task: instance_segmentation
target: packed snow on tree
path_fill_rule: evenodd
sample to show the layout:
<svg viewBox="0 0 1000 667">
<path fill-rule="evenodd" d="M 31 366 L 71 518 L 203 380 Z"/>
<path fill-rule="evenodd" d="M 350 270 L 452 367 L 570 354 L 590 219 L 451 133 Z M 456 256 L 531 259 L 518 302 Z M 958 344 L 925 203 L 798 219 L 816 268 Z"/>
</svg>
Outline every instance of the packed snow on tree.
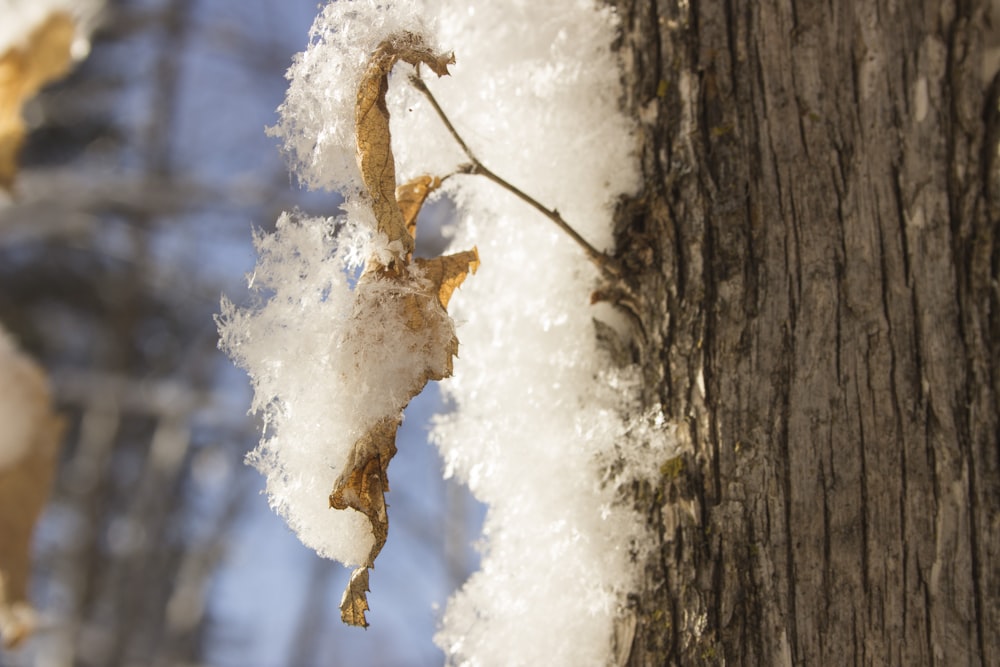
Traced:
<svg viewBox="0 0 1000 667">
<path fill-rule="evenodd" d="M 620 65 L 611 49 L 617 18 L 609 8 L 588 0 L 379 2 L 363 0 L 325 5 L 313 26 L 310 44 L 289 69 L 290 87 L 273 134 L 282 139 L 292 167 L 304 184 L 343 192 L 345 214 L 336 219 L 282 219 L 275 234 L 257 238 L 261 259 L 252 280 L 260 302 L 243 311 L 227 304 L 221 317 L 223 345 L 254 380 L 256 410 L 264 415 L 266 429 L 253 461 L 267 476 L 271 501 L 304 541 L 322 555 L 352 564 L 361 563 L 374 538 L 360 513 L 330 511 L 326 499 L 360 429 L 377 413 L 380 394 L 396 386 L 398 369 L 363 347 L 345 348 L 358 325 L 351 282 L 361 263 L 380 248 L 355 157 L 354 111 L 358 82 L 370 53 L 390 34 L 409 30 L 456 57 L 449 76 L 439 78 L 422 70 L 423 78 L 473 152 L 487 166 L 559 214 L 598 249 L 612 249 L 612 214 L 617 198 L 639 188 L 632 125 L 619 109 Z M 458 203 L 453 249 L 478 247 L 483 266 L 453 297 L 451 309 L 461 346 L 452 377 L 441 384 L 455 411 L 439 417 L 432 436 L 444 460 L 444 473 L 461 479 L 487 507 L 481 568 L 449 602 L 437 640 L 452 664 L 487 665 L 536 664 L 603 665 L 612 660 L 614 622 L 624 614 L 625 596 L 637 588 L 647 540 L 644 521 L 623 501 L 619 486 L 637 478 L 653 479 L 673 451 L 672 436 L 662 419 L 637 407 L 638 378 L 632 369 L 617 367 L 596 340 L 594 317 L 624 331 L 624 321 L 610 306 L 591 307 L 589 297 L 602 278 L 577 245 L 542 215 L 494 183 L 475 175 L 454 175 L 441 188 Z M 451 175 L 467 159 L 424 97 L 406 81 L 413 68 L 400 63 L 389 80 L 388 99 L 398 183 L 422 174 Z"/>
</svg>

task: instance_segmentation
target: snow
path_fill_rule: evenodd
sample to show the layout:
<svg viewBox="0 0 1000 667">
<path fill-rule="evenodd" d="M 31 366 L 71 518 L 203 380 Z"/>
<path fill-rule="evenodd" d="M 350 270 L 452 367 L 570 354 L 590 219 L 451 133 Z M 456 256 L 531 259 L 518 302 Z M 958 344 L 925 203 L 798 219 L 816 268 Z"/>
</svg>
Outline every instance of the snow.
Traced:
<svg viewBox="0 0 1000 667">
<path fill-rule="evenodd" d="M 369 418 L 387 367 L 374 357 L 359 367 L 333 345 L 350 319 L 351 285 L 346 276 L 374 247 L 354 155 L 353 103 L 362 64 L 382 38 L 404 28 L 456 55 L 451 77 L 424 76 L 427 83 L 473 151 L 491 169 L 555 210 L 597 248 L 610 248 L 615 198 L 639 187 L 631 124 L 617 109 L 621 72 L 609 46 L 616 35 L 614 12 L 590 0 L 559 0 L 551 2 L 430 0 L 404 3 L 362 0 L 327 4 L 314 24 L 310 45 L 289 70 L 291 82 L 274 134 L 283 139 L 289 161 L 303 183 L 345 193 L 344 230 L 332 241 L 330 220 L 284 220 L 274 236 L 258 238 L 261 256 L 254 283 L 274 294 L 251 311 L 224 308 L 223 344 L 255 380 L 255 409 L 266 413 L 267 429 L 255 463 L 267 473 L 270 500 L 305 541 L 322 555 L 357 564 L 372 542 L 361 515 L 326 511 L 326 498 L 360 424 Z M 581 250 L 549 221 L 497 185 L 477 176 L 450 177 L 443 188 L 459 205 L 452 250 L 478 246 L 483 265 L 454 296 L 450 308 L 462 346 L 454 375 L 441 386 L 456 410 L 439 418 L 432 436 L 445 460 L 445 473 L 463 481 L 489 508 L 484 528 L 482 568 L 448 604 L 437 639 L 452 665 L 608 665 L 615 619 L 623 612 L 626 593 L 635 590 L 647 542 L 643 519 L 621 500 L 619 486 L 635 478 L 655 479 L 661 464 L 675 454 L 671 432 L 657 415 L 638 408 L 636 369 L 616 368 L 597 344 L 593 320 L 598 315 L 620 329 L 614 311 L 588 305 L 600 278 Z M 423 173 L 450 174 L 466 159 L 424 98 L 405 82 L 411 67 L 398 64 L 387 93 L 399 183 Z"/>
<path fill-rule="evenodd" d="M 0 328 L 0 425 L 0 470 L 14 465 L 26 455 L 36 436 L 36 429 L 45 424 L 49 413 L 49 392 L 46 379 L 35 363 L 22 353 L 7 332 Z"/>
<path fill-rule="evenodd" d="M 269 133 L 284 141 L 284 148 L 300 181 L 312 188 L 326 188 L 339 191 L 349 198 L 361 190 L 363 185 L 355 157 L 354 112 L 359 80 L 370 55 L 385 37 L 404 30 L 410 30 L 429 37 L 428 42 L 433 48 L 433 32 L 425 27 L 414 3 L 392 5 L 391 10 L 372 2 L 334 2 L 322 9 L 310 32 L 311 47 L 297 56 L 287 74 L 290 83 L 285 103 L 279 108 L 281 120 Z"/>
<path fill-rule="evenodd" d="M 357 248 L 367 246 L 367 236 L 355 225 L 346 226 L 334 237 L 337 221 L 284 214 L 271 235 L 258 235 L 254 240 L 260 257 L 250 285 L 263 298 L 256 308 L 241 310 L 224 299 L 220 319 L 221 347 L 251 375 L 255 394 L 251 410 L 264 415 L 265 425 L 260 447 L 252 455 L 252 462 L 267 475 L 267 491 L 272 507 L 284 517 L 303 542 L 321 555 L 350 565 L 363 562 L 373 541 L 367 520 L 359 513 L 330 511 L 328 497 L 352 446 L 373 419 L 364 401 L 377 396 L 374 382 L 386 379 L 372 376 L 370 384 L 358 377 L 348 349 L 340 343 L 349 335 L 354 300 L 345 269 L 357 268 Z"/>
</svg>

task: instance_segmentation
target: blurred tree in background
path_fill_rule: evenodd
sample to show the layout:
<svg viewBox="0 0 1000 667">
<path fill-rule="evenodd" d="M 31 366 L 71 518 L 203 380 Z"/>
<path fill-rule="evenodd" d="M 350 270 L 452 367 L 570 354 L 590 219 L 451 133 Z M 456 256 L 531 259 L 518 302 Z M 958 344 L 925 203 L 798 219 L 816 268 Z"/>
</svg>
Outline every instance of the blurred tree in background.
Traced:
<svg viewBox="0 0 1000 667">
<path fill-rule="evenodd" d="M 362 653 L 366 664 L 432 664 L 443 659 L 430 640 L 436 624 L 431 602 L 442 603 L 473 566 L 467 547 L 477 515 L 464 491 L 440 483 L 440 464 L 423 439 L 427 415 L 440 408 L 435 392 L 413 403 L 390 502 L 400 518 L 385 559 L 399 559 L 395 586 L 387 580 L 382 598 L 373 595 L 373 630 L 364 634 L 340 626 L 337 609 L 345 572 L 302 548 L 266 506 L 257 474 L 240 463 L 259 433 L 245 413 L 249 402 L 246 378 L 217 353 L 214 317 L 222 290 L 235 295 L 252 263 L 251 228 L 272 226 L 280 211 L 297 207 L 315 214 L 336 214 L 336 196 L 303 192 L 291 183 L 275 142 L 264 135 L 285 88 L 283 73 L 294 53 L 304 48 L 316 1 L 128 0 L 108 3 L 88 55 L 72 74 L 28 103 L 24 111 L 30 130 L 22 152 L 14 199 L 0 208 L 0 321 L 49 372 L 53 391 L 68 426 L 52 498 L 37 535 L 33 597 L 44 621 L 36 638 L 19 653 L 0 653 L 0 665 L 336 665 Z M 270 553 L 257 550 L 260 543 L 285 545 Z"/>
</svg>

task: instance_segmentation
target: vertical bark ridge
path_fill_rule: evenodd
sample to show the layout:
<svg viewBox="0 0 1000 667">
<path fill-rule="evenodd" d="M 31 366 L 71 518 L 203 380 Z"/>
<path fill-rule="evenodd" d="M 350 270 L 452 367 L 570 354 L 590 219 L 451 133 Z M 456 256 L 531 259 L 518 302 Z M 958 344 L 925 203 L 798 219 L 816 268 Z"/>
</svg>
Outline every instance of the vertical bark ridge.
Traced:
<svg viewBox="0 0 1000 667">
<path fill-rule="evenodd" d="M 665 541 L 661 558 L 647 569 L 646 590 L 634 598 L 639 622 L 629 664 L 991 664 L 1000 641 L 988 628 L 1000 627 L 1000 576 L 988 565 L 1000 557 L 1000 457 L 997 434 L 1000 310 L 995 285 L 1000 244 L 982 189 L 993 178 L 982 128 L 996 97 L 987 97 L 969 72 L 982 47 L 976 22 L 983 3 L 930 1 L 904 7 L 890 2 L 791 0 L 779 3 L 619 0 L 623 49 L 634 86 L 626 103 L 642 121 L 639 136 L 648 189 L 621 209 L 617 251 L 644 303 L 648 338 L 637 343 L 639 359 L 658 361 L 659 369 L 646 368 L 648 402 L 661 403 L 687 440 L 684 469 L 637 501 Z"/>
</svg>

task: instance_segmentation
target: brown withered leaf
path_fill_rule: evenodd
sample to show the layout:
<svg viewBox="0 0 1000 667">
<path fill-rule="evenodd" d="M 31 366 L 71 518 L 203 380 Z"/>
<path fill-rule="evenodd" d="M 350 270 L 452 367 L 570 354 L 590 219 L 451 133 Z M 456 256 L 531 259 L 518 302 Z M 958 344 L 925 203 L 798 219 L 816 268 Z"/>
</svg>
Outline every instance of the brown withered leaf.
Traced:
<svg viewBox="0 0 1000 667">
<path fill-rule="evenodd" d="M 390 36 L 380 44 L 370 58 L 360 83 L 355 110 L 355 125 L 358 162 L 365 185 L 369 192 L 379 231 L 387 235 L 390 243 L 400 241 L 403 247 L 402 259 L 413 251 L 413 235 L 407 232 L 403 216 L 396 199 L 395 165 L 390 143 L 389 113 L 385 101 L 388 84 L 388 74 L 397 61 L 402 60 L 416 66 L 423 63 L 440 76 L 448 74 L 448 65 L 455 61 L 452 54 L 434 54 L 425 44 L 420 36 L 409 32 L 402 32 Z"/>
<path fill-rule="evenodd" d="M 389 462 L 396 452 L 395 437 L 401 420 L 397 415 L 396 419 L 381 419 L 353 446 L 344 471 L 335 483 L 329 500 L 331 508 L 342 509 L 352 508 L 366 515 L 372 525 L 375 541 L 367 559 L 366 567 L 372 567 L 375 559 L 387 540 L 388 520 L 384 495 L 389 489 L 387 470 Z"/>
<path fill-rule="evenodd" d="M 45 84 L 62 76 L 68 71 L 71 61 L 71 46 L 75 32 L 74 22 L 68 14 L 56 11 L 30 33 L 22 46 L 13 46 L 0 55 L 0 188 L 11 190 L 17 171 L 17 159 L 25 133 L 25 125 L 21 115 L 22 105 L 39 91 Z"/>
<path fill-rule="evenodd" d="M 399 59 L 417 67 L 424 63 L 440 77 L 448 73 L 448 65 L 455 61 L 451 54 L 434 54 L 417 34 L 402 32 L 385 39 L 372 54 L 358 88 L 355 124 L 358 163 L 380 232 L 386 235 L 390 244 L 396 244 L 395 256 L 385 265 L 375 256 L 369 258 L 358 284 L 359 290 L 372 281 L 390 281 L 398 284 L 394 306 L 385 310 L 397 321 L 397 325 L 422 334 L 425 341 L 433 341 L 436 349 L 408 350 L 415 372 L 412 386 L 395 388 L 406 397 L 395 413 L 382 416 L 353 446 L 347 461 L 330 494 L 330 507 L 340 510 L 353 509 L 367 516 L 375 539 L 364 563 L 355 569 L 340 604 L 340 617 L 346 624 L 367 627 L 368 575 L 389 534 L 389 518 L 384 495 L 389 489 L 388 465 L 396 453 L 396 436 L 405 406 L 431 380 L 440 380 L 451 375 L 453 357 L 458 354 L 458 338 L 445 308 L 453 292 L 480 263 L 476 249 L 436 259 L 412 259 L 418 215 L 428 195 L 441 184 L 441 179 L 423 176 L 398 187 L 389 129 L 389 112 L 385 103 L 389 72 Z M 363 310 L 375 305 L 360 298 L 356 306 Z"/>
<path fill-rule="evenodd" d="M 386 542 L 388 531 L 388 518 L 385 494 L 389 489 L 387 468 L 397 449 L 395 440 L 405 402 L 396 414 L 389 415 L 380 420 L 353 445 L 345 468 L 335 483 L 329 501 L 332 508 L 357 510 L 368 518 L 375 540 L 365 563 L 354 571 L 341 603 L 342 620 L 347 624 L 368 627 L 364 613 L 367 609 L 368 572 Z M 428 351 L 413 360 L 414 364 L 425 364 L 415 384 L 404 389 L 408 400 L 419 393 L 428 381 L 443 379 L 451 375 L 459 344 L 452 327 L 442 331 L 435 331 L 447 317 L 445 308 L 453 292 L 470 272 L 475 272 L 479 263 L 478 252 L 474 249 L 452 255 L 431 259 L 416 258 L 411 265 L 384 266 L 363 275 L 362 280 L 388 280 L 406 284 L 407 289 L 401 290 L 402 320 L 399 324 L 413 331 L 433 330 L 433 338 L 441 341 L 442 349 Z M 443 356 L 443 363 L 428 363 L 439 359 Z"/>
<path fill-rule="evenodd" d="M 368 626 L 365 613 L 369 608 L 367 601 L 366 594 L 369 590 L 369 573 L 367 567 L 359 567 L 352 572 L 348 585 L 345 589 L 341 603 L 342 620 L 349 625 L 364 627 Z"/>
<path fill-rule="evenodd" d="M 36 625 L 36 616 L 33 608 L 25 602 L 17 602 L 9 603 L 5 601 L 0 604 L 0 637 L 3 641 L 4 649 L 15 649 L 32 634 Z M 0 600 L 4 600 L 6 593 L 6 578 L 0 572 Z"/>
<path fill-rule="evenodd" d="M 356 109 L 356 133 L 358 161 L 380 232 L 401 250 L 385 265 L 374 256 L 369 259 L 358 285 L 358 294 L 374 281 L 394 282 L 399 289 L 391 290 L 393 306 L 380 305 L 395 325 L 425 335 L 412 338 L 425 341 L 416 349 L 406 349 L 413 366 L 412 386 L 396 387 L 406 397 L 395 413 L 382 416 L 353 446 L 343 471 L 335 482 L 329 499 L 330 507 L 339 510 L 353 509 L 367 516 L 375 539 L 365 562 L 353 572 L 341 602 L 341 617 L 346 624 L 367 627 L 369 571 L 387 540 L 388 518 L 385 494 L 389 489 L 387 466 L 397 450 L 395 440 L 407 402 L 421 391 L 428 381 L 450 377 L 459 346 L 446 307 L 452 295 L 470 271 L 475 272 L 480 261 L 476 249 L 433 259 L 412 259 L 417 217 L 428 194 L 441 185 L 441 179 L 423 176 L 397 188 L 389 128 L 389 116 L 385 101 L 389 71 L 399 59 L 418 67 L 423 62 L 439 75 L 447 74 L 447 66 L 455 61 L 453 56 L 432 54 L 419 36 L 404 31 L 383 41 L 372 55 L 360 84 Z M 375 308 L 377 304 L 358 298 L 357 309 Z M 436 349 L 426 349 L 430 340 Z"/>
<path fill-rule="evenodd" d="M 416 223 L 417 215 L 430 193 L 439 188 L 442 182 L 440 178 L 426 175 L 415 178 L 411 181 L 396 188 L 395 194 L 398 205 L 403 217 L 405 227 L 410 236 L 415 238 L 416 232 Z"/>
<path fill-rule="evenodd" d="M 454 291 L 462 284 L 470 271 L 474 274 L 477 270 L 479 265 L 478 249 L 474 247 L 474 249 L 442 257 L 430 259 L 417 258 L 413 262 L 423 270 L 425 276 L 434 286 L 437 298 L 442 308 L 446 308 Z"/>
<path fill-rule="evenodd" d="M 57 451 L 63 428 L 61 420 L 53 413 L 48 387 L 43 374 L 35 364 L 11 347 L 0 330 L 0 367 L 3 371 L 0 381 L 0 399 L 23 416 L 27 427 L 22 431 L 25 442 L 10 444 L 23 446 L 23 452 L 0 465 L 0 638 L 8 648 L 19 643 L 32 631 L 32 612 L 27 600 L 32 538 L 34 526 L 46 502 L 53 477 Z"/>
</svg>

